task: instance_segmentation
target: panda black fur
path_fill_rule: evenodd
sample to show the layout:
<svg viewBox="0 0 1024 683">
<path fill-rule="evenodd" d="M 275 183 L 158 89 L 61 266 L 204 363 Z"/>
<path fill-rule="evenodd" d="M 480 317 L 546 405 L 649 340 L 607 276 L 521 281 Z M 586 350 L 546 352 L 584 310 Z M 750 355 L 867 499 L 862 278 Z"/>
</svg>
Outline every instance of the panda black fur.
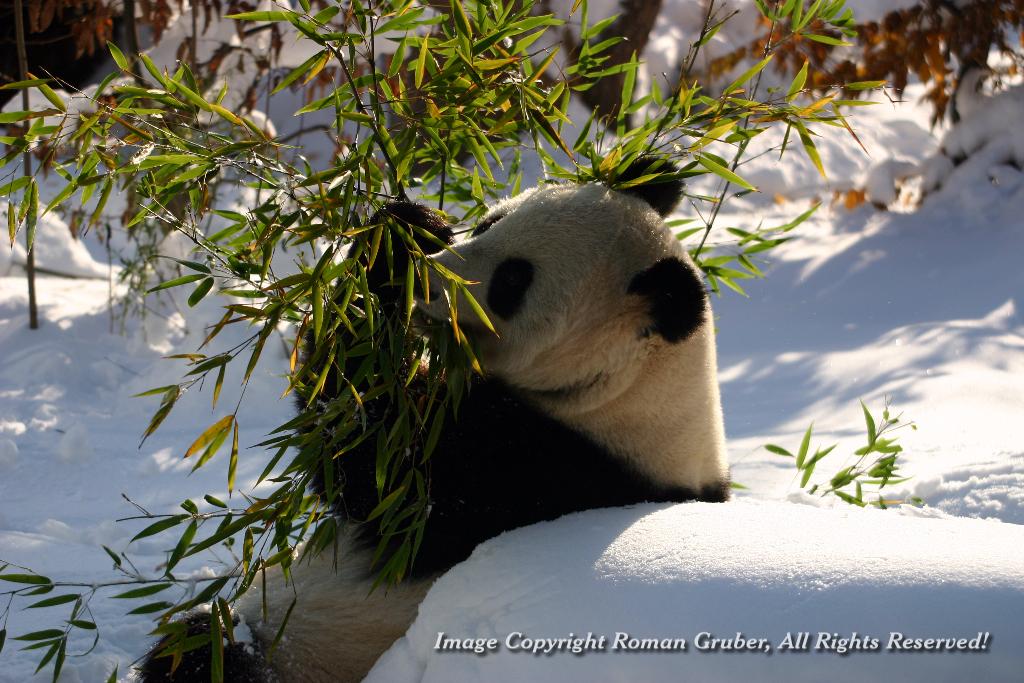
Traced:
<svg viewBox="0 0 1024 683">
<path fill-rule="evenodd" d="M 581 510 L 643 502 L 725 501 L 729 492 L 710 309 L 700 275 L 662 220 L 681 199 L 682 182 L 674 181 L 616 191 L 599 184 L 538 187 L 496 205 L 454 254 L 424 243 L 438 261 L 480 287 L 477 297 L 497 330 L 497 337 L 473 322 L 471 314 L 460 316 L 460 327 L 475 338 L 486 376 L 475 378 L 456 416 L 448 418 L 430 462 L 430 512 L 411 576 L 398 587 L 370 592 L 369 556 L 376 541 L 376 525 L 360 523 L 377 504 L 374 444 L 366 441 L 334 462 L 339 482 L 343 482 L 339 562 L 327 556 L 293 567 L 294 588 L 268 576 L 269 621 L 260 623 L 260 590 L 240 600 L 235 612 L 252 627 L 255 641 L 225 658 L 227 682 L 359 681 L 388 646 L 405 632 L 433 578 L 467 557 L 478 544 L 504 531 Z M 139 667 L 142 682 L 208 680 L 208 649 L 189 651 L 173 676 L 169 672 L 169 658 L 149 658 Z M 451 245 L 453 232 L 436 214 L 418 204 L 394 203 L 384 208 L 398 220 L 419 226 Z M 261 644 L 271 640 L 294 596 L 299 598 L 282 641 L 266 665 Z M 385 269 L 374 268 L 369 281 L 385 306 L 399 307 Z M 637 161 L 619 180 L 673 169 L 648 156 Z M 447 320 L 447 304 L 438 298 L 416 304 L 429 319 Z M 379 401 L 368 409 L 379 415 L 389 407 Z"/>
</svg>

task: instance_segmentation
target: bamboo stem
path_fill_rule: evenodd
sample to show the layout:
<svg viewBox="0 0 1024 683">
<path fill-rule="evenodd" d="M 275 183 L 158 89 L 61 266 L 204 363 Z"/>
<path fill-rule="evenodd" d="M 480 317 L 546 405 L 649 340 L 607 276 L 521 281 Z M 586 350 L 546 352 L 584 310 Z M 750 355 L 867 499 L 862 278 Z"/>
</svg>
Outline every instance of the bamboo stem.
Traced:
<svg viewBox="0 0 1024 683">
<path fill-rule="evenodd" d="M 34 246 L 28 242 L 29 233 L 26 229 L 26 272 L 28 285 L 29 329 L 38 329 L 38 312 L 36 298 Z M 25 80 L 29 79 L 28 72 L 24 25 L 24 17 L 22 0 L 14 0 L 16 38 L 20 79 Z M 30 152 L 26 149 L 23 155 L 24 174 L 27 179 L 32 176 Z M 23 109 L 27 111 L 29 107 L 28 88 L 22 88 L 22 99 Z"/>
</svg>

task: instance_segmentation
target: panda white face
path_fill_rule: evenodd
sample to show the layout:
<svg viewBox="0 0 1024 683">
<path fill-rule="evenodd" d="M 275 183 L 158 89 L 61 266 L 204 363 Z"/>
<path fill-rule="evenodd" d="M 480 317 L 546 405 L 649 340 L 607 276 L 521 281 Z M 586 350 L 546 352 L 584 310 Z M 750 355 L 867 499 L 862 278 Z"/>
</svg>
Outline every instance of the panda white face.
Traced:
<svg viewBox="0 0 1024 683">
<path fill-rule="evenodd" d="M 706 320 L 706 295 L 694 267 L 654 206 L 670 211 L 676 200 L 658 202 L 595 184 L 539 187 L 496 205 L 468 238 L 433 259 L 474 284 L 469 287 L 498 334 L 489 332 L 465 302 L 458 302 L 459 325 L 476 343 L 483 369 L 541 401 L 580 412 L 615 398 L 633 384 L 648 358 L 667 347 L 680 344 Z M 419 302 L 420 309 L 435 319 L 447 319 L 447 301 L 437 296 L 429 303 Z M 682 186 L 678 184 L 668 190 L 678 193 Z"/>
</svg>

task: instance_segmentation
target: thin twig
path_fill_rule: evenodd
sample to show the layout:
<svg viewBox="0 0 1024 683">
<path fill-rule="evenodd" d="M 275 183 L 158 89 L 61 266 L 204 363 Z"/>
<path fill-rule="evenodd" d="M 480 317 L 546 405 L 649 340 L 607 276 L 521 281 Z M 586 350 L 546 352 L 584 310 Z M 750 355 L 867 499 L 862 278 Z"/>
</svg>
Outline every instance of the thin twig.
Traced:
<svg viewBox="0 0 1024 683">
<path fill-rule="evenodd" d="M 372 119 L 369 126 L 386 163 L 391 171 L 393 180 L 395 185 L 394 189 L 397 196 L 403 200 L 408 199 L 403 186 L 398 176 L 397 167 L 387 150 L 383 137 L 379 130 L 380 121 L 371 115 L 362 101 L 348 64 L 340 50 L 327 42 L 326 46 L 339 61 L 353 95 L 353 99 L 360 113 Z M 376 66 L 373 64 L 374 74 L 376 74 Z"/>
<path fill-rule="evenodd" d="M 709 0 L 701 31 L 696 41 L 690 45 L 687 57 L 681 64 L 679 73 L 672 101 L 667 110 L 666 115 L 660 118 L 657 128 L 648 145 L 646 152 L 650 154 L 656 142 L 663 132 L 671 114 L 678 104 L 684 85 L 688 82 L 689 74 L 694 64 L 699 51 L 699 47 L 709 31 L 715 4 L 714 0 Z"/>
<path fill-rule="evenodd" d="M 712 210 L 700 242 L 692 255 L 694 259 L 698 257 L 705 244 L 712 229 L 731 185 L 731 181 L 726 180 Z M 730 170 L 735 172 L 745 152 L 750 140 L 749 137 L 742 140 L 739 144 L 730 165 Z M 766 59 L 772 48 L 772 41 L 777 20 L 772 19 L 769 32 L 762 55 L 762 59 Z M 750 97 L 755 97 L 764 71 L 763 68 L 756 76 Z M 749 117 L 745 117 L 741 124 L 741 129 L 746 130 L 749 126 Z"/>
</svg>

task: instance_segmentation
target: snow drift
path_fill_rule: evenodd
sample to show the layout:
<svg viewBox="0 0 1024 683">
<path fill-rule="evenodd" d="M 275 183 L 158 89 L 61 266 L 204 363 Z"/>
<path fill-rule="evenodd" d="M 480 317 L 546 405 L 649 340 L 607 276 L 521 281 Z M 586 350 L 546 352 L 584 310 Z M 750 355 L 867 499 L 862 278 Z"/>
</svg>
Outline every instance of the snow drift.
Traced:
<svg viewBox="0 0 1024 683">
<path fill-rule="evenodd" d="M 1019 616 L 1024 610 L 1024 527 L 992 521 L 925 517 L 918 511 L 835 509 L 750 500 L 725 504 L 652 505 L 591 511 L 507 533 L 480 546 L 469 559 L 436 581 L 411 628 L 381 659 L 366 680 L 370 683 L 489 681 L 756 681 L 889 680 L 912 681 L 1013 680 L 1024 667 L 1024 637 Z M 592 648 L 577 655 L 557 643 L 549 654 L 531 652 L 531 639 L 588 638 Z M 495 640 L 495 647 L 482 653 L 436 648 L 440 638 Z M 707 649 L 715 638 L 734 641 L 738 635 L 755 642 L 750 650 Z M 668 650 L 628 650 L 632 639 L 656 639 Z M 807 651 L 785 649 L 786 635 L 796 645 L 800 634 L 807 633 Z"/>
</svg>

